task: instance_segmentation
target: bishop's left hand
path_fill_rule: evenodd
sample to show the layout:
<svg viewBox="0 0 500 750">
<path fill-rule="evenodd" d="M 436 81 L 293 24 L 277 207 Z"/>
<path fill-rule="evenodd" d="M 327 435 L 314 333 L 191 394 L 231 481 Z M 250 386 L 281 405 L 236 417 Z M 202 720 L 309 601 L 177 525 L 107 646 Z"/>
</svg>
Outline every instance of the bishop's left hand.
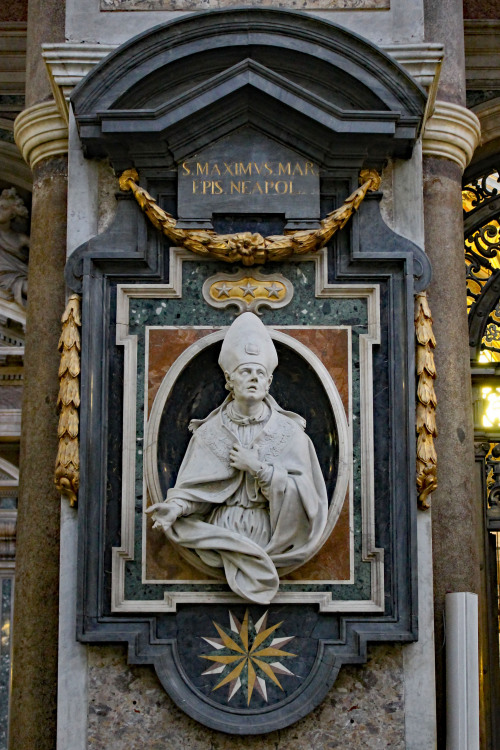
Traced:
<svg viewBox="0 0 500 750">
<path fill-rule="evenodd" d="M 262 467 L 262 463 L 259 459 L 256 451 L 242 446 L 235 443 L 229 454 L 230 462 L 231 467 L 238 470 L 247 471 L 255 475 Z"/>
</svg>

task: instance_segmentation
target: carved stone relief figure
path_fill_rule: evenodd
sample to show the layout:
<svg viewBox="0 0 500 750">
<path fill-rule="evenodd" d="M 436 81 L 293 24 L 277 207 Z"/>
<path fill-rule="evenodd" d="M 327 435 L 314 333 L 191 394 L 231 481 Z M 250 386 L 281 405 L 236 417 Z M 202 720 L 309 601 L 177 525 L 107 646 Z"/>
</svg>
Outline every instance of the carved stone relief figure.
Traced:
<svg viewBox="0 0 500 750">
<path fill-rule="evenodd" d="M 305 432 L 305 421 L 299 415 L 282 409 L 268 392 L 278 361 L 275 346 L 266 328 L 255 314 L 248 312 L 238 316 L 224 338 L 218 362 L 224 372 L 229 396 L 203 420 L 192 420 L 190 427 L 193 434 L 182 463 L 175 486 L 168 491 L 165 501 L 147 509 L 154 521 L 154 527 L 163 530 L 172 541 L 194 551 L 206 565 L 224 569 L 228 584 L 235 593 L 249 600 L 268 604 L 276 594 L 279 583 L 277 568 L 300 564 L 315 552 L 326 524 L 328 508 L 327 491 L 313 444 Z"/>
<path fill-rule="evenodd" d="M 14 299 L 18 304 L 25 307 L 27 295 L 28 255 L 29 239 L 27 235 L 12 228 L 11 223 L 17 217 L 25 219 L 28 215 L 28 211 L 22 200 L 17 194 L 15 188 L 9 188 L 2 191 L 0 195 L 0 294 L 10 300 Z"/>
</svg>

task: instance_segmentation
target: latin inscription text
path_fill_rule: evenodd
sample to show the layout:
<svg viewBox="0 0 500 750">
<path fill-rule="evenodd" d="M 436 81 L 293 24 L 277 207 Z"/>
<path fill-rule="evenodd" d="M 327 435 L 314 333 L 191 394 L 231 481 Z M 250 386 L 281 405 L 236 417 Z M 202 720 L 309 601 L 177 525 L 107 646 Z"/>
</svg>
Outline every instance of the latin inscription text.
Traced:
<svg viewBox="0 0 500 750">
<path fill-rule="evenodd" d="M 239 196 L 260 195 L 265 196 L 282 195 L 304 195 L 310 193 L 310 179 L 304 179 L 318 176 L 317 166 L 311 161 L 277 161 L 269 160 L 260 162 L 254 161 L 193 161 L 182 162 L 180 174 L 184 181 L 189 181 L 191 194 L 216 196 L 221 195 Z"/>
</svg>

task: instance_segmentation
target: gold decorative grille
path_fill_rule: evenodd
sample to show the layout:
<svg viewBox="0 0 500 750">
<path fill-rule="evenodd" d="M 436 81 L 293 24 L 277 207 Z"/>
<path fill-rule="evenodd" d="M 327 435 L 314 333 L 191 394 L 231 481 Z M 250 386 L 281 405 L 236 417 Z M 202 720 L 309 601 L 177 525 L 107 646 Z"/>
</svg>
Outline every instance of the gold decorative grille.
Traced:
<svg viewBox="0 0 500 750">
<path fill-rule="evenodd" d="M 470 315 L 478 311 L 482 318 L 485 312 L 476 310 L 481 304 L 481 299 L 488 287 L 491 287 L 495 277 L 500 275 L 500 224 L 496 216 L 500 214 L 500 176 L 498 170 L 494 169 L 488 173 L 469 183 L 464 188 L 462 194 L 465 225 L 465 258 L 467 277 L 467 304 Z M 493 362 L 500 361 L 500 303 L 497 295 L 496 303 L 486 313 L 488 320 L 482 330 L 479 359 L 480 362 Z"/>
</svg>

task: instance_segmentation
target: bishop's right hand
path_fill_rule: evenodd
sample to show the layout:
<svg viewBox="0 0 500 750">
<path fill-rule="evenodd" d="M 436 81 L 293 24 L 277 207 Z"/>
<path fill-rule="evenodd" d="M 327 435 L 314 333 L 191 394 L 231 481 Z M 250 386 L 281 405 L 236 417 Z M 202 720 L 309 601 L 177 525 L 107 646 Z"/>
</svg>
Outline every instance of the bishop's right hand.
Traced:
<svg viewBox="0 0 500 750">
<path fill-rule="evenodd" d="M 165 532 L 169 529 L 177 519 L 181 513 L 181 508 L 176 504 L 170 503 L 166 503 L 157 503 L 146 509 L 145 513 L 152 515 L 153 521 L 154 521 L 152 529 L 160 529 Z"/>
</svg>

